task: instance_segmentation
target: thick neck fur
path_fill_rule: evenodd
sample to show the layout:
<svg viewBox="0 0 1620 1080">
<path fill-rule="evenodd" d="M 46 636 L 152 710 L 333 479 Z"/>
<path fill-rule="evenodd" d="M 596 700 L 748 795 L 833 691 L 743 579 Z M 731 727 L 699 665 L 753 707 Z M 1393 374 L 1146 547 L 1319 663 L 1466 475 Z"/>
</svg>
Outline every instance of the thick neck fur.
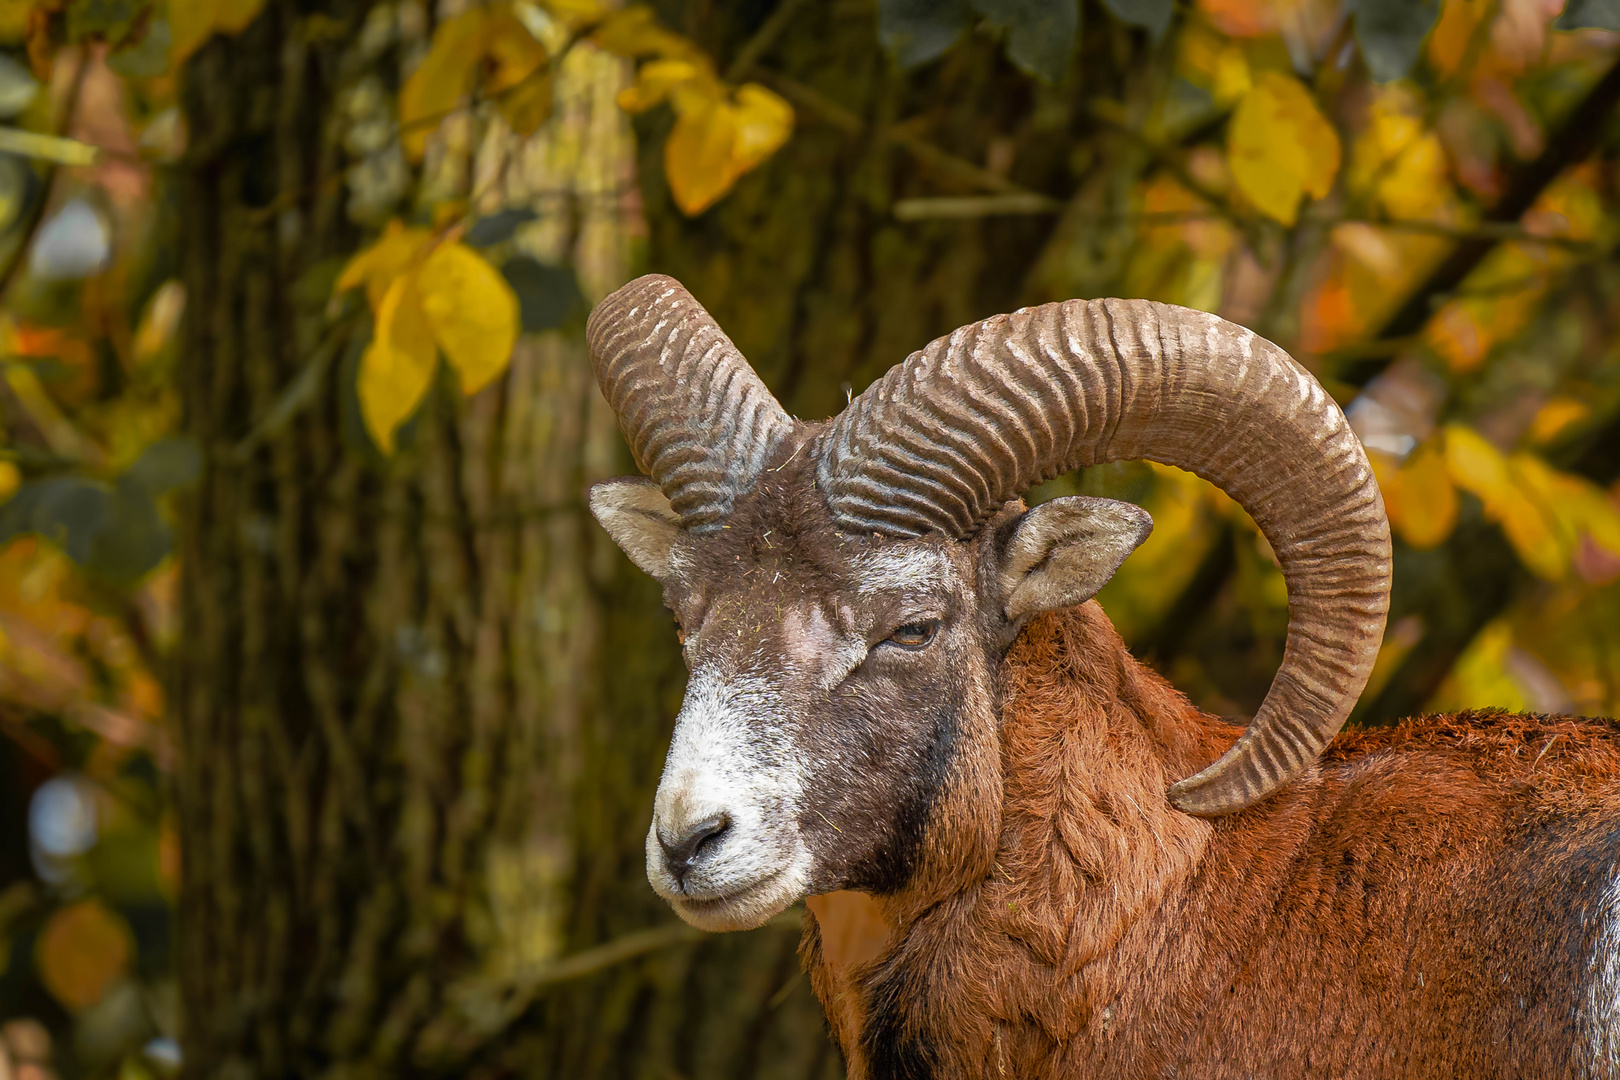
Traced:
<svg viewBox="0 0 1620 1080">
<path fill-rule="evenodd" d="M 1110 1002 L 1132 978 L 1109 961 L 1124 936 L 1143 933 L 1144 917 L 1193 873 L 1212 833 L 1210 823 L 1174 811 L 1164 796 L 1169 785 L 1212 761 L 1237 737 L 1236 728 L 1198 712 L 1164 680 L 1132 659 L 1098 605 L 1038 616 L 1023 632 L 1004 662 L 999 750 L 1000 812 L 994 852 L 956 850 L 957 861 L 989 865 L 989 871 L 950 896 L 911 891 L 888 899 L 814 903 L 830 948 L 808 942 L 813 976 L 841 1045 L 863 1049 L 851 1055 L 850 1076 L 916 1075 L 906 1056 L 921 1053 L 940 1075 L 975 1074 L 966 1063 L 1002 1060 L 1006 1075 L 1021 1075 L 1013 1059 L 1032 1065 L 1090 1027 L 1107 1028 Z M 861 963 L 885 936 L 868 928 L 851 931 L 852 921 L 881 919 L 887 931 L 886 954 L 875 965 Z M 950 803 L 981 818 L 993 810 L 964 792 Z M 951 986 L 973 986 L 970 996 L 951 995 Z M 949 830 L 968 837 L 979 830 Z"/>
</svg>

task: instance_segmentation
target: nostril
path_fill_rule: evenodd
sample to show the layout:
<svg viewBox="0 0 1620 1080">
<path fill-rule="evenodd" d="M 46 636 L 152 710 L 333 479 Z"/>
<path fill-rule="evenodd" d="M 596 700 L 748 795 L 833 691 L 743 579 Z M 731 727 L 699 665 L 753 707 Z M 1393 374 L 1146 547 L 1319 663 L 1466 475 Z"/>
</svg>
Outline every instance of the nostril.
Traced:
<svg viewBox="0 0 1620 1080">
<path fill-rule="evenodd" d="M 715 823 L 699 836 L 694 846 L 691 858 L 693 861 L 702 856 L 706 850 L 710 850 L 720 842 L 731 827 L 731 819 L 725 815 L 718 815 L 716 819 L 708 819 Z"/>
<path fill-rule="evenodd" d="M 657 834 L 659 842 L 671 871 L 679 879 L 705 851 L 712 850 L 729 830 L 732 823 L 729 815 L 721 813 L 691 824 L 673 841 L 666 839 L 662 831 Z"/>
</svg>

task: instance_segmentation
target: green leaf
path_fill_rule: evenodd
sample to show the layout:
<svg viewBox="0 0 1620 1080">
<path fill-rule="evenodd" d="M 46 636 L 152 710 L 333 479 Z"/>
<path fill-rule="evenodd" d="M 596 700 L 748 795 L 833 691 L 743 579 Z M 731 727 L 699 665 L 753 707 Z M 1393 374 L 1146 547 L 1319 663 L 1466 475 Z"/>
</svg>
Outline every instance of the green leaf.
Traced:
<svg viewBox="0 0 1620 1080">
<path fill-rule="evenodd" d="M 903 69 L 929 62 L 943 54 L 961 35 L 968 25 L 969 13 L 967 0 L 879 0 L 878 8 L 880 41 Z"/>
<path fill-rule="evenodd" d="M 110 55 L 107 65 L 115 72 L 126 77 L 137 78 L 150 78 L 160 76 L 168 70 L 172 43 L 172 34 L 167 20 L 157 18 L 150 23 L 139 41 L 131 42 L 121 47 Z"/>
<path fill-rule="evenodd" d="M 67 9 L 67 30 L 69 38 L 76 41 L 91 35 L 98 35 L 114 40 L 121 38 L 129 29 L 139 10 L 136 0 L 74 0 Z"/>
<path fill-rule="evenodd" d="M 21 158 L 10 155 L 0 155 L 0 234 L 8 229 L 18 218 L 33 196 L 38 182 L 35 173 Z"/>
<path fill-rule="evenodd" d="M 1620 32 L 1620 0 L 1570 0 L 1555 25 L 1558 30 L 1569 30 L 1592 28 Z"/>
<path fill-rule="evenodd" d="M 1155 42 L 1162 39 L 1169 26 L 1173 12 L 1173 0 L 1103 0 L 1104 6 L 1116 17 L 1127 24 L 1145 28 Z"/>
<path fill-rule="evenodd" d="M 157 511 L 150 492 L 126 472 L 112 487 L 78 476 L 57 476 L 22 485 L 0 509 L 0 546 L 21 534 L 34 533 L 59 546 L 70 558 L 98 576 L 118 585 L 132 584 L 154 568 L 172 551 L 172 533 Z"/>
<path fill-rule="evenodd" d="M 530 208 L 508 208 L 479 219 L 469 228 L 464 237 L 465 243 L 478 248 L 488 247 L 511 239 L 518 227 L 538 218 L 537 212 Z"/>
<path fill-rule="evenodd" d="M 973 6 L 990 24 L 1007 30 L 1006 51 L 1008 58 L 1022 70 L 1050 84 L 1060 83 L 1067 74 L 1079 25 L 1079 6 L 1077 0 L 973 0 Z M 1125 6 L 1134 8 L 1164 6 L 1164 23 L 1168 22 L 1170 0 L 1138 0 Z M 1162 26 L 1154 36 L 1162 33 Z"/>
<path fill-rule="evenodd" d="M 173 540 L 171 531 L 160 515 L 150 493 L 126 474 L 113 487 L 102 526 L 92 538 L 85 564 L 95 574 L 117 584 L 132 584 L 157 566 L 172 550 Z"/>
<path fill-rule="evenodd" d="M 201 472 L 202 458 L 201 452 L 195 441 L 188 438 L 179 437 L 161 440 L 148 446 L 134 463 L 123 473 L 123 478 L 154 498 L 194 483 Z"/>
<path fill-rule="evenodd" d="M 32 533 L 51 541 L 82 565 L 88 561 L 93 540 L 108 515 L 110 492 L 105 485 L 75 476 L 55 476 L 22 485 L 0 509 L 0 545 L 4 545 L 17 536 Z"/>
<path fill-rule="evenodd" d="M 1356 39 L 1373 79 L 1381 83 L 1405 77 L 1416 63 L 1424 40 L 1438 19 L 1440 7 L 1439 0 L 1355 0 L 1354 9 Z"/>
<path fill-rule="evenodd" d="M 83 166 L 93 164 L 99 156 L 100 148 L 70 138 L 55 136 L 8 127 L 0 127 L 0 151 L 71 166 Z"/>
<path fill-rule="evenodd" d="M 572 267 L 546 264 L 527 256 L 518 256 L 503 264 L 502 272 L 518 297 L 523 331 L 532 333 L 557 328 L 586 313 L 588 307 Z"/>
</svg>

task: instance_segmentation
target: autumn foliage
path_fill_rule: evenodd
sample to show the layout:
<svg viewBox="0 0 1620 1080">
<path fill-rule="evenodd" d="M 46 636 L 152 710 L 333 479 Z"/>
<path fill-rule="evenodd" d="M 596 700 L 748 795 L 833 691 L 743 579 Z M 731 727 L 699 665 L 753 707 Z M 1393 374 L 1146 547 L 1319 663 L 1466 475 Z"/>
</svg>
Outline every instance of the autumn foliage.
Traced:
<svg viewBox="0 0 1620 1080">
<path fill-rule="evenodd" d="M 789 407 L 823 415 L 932 334 L 992 313 L 961 297 L 1013 297 L 1004 307 L 1081 296 L 1142 296 L 1217 312 L 1281 343 L 1323 381 L 1368 447 L 1398 543 L 1391 627 L 1356 721 L 1379 725 L 1426 709 L 1484 707 L 1613 714 L 1620 705 L 1620 75 L 1620 10 L 1605 0 L 881 0 L 869 4 L 387 0 L 346 8 L 256 0 L 0 0 L 0 792 L 0 923 L 0 1022 L 0 1074 L 144 1077 L 171 1070 L 178 1031 L 173 909 L 183 871 L 171 786 L 178 747 L 170 724 L 184 575 L 174 540 L 203 475 L 276 456 L 331 392 L 332 442 L 357 486 L 475 467 L 420 434 L 428 418 L 453 416 L 477 433 L 514 414 L 542 433 L 583 422 L 559 411 L 514 412 L 513 386 L 541 380 L 512 357 L 531 344 L 576 356 L 588 305 L 618 283 L 569 254 L 597 243 L 584 202 L 596 198 L 630 221 L 626 271 L 694 269 L 693 291 L 739 312 L 722 320 L 756 356 L 807 356 L 776 369 Z M 211 319 L 182 284 L 173 252 L 196 223 L 173 185 L 208 144 L 187 81 L 270 19 L 286 27 L 285 48 L 343 56 L 307 78 L 324 122 L 317 164 L 250 161 L 233 183 L 294 185 L 296 198 L 241 199 L 240 231 L 328 229 L 341 251 L 296 275 L 277 276 L 274 249 L 248 251 L 307 320 L 285 333 L 297 370 L 211 402 L 240 420 L 220 442 L 187 438 L 181 379 L 219 359 L 185 355 L 185 328 Z M 1151 511 L 1156 530 L 1099 597 L 1126 640 L 1210 712 L 1249 713 L 1276 667 L 1288 605 L 1271 553 L 1241 510 L 1190 473 L 1138 462 L 1060 478 L 1031 497 L 1080 492 L 1130 498 Z M 547 852 L 546 877 L 526 862 L 469 872 L 465 901 L 484 922 L 470 967 L 555 963 L 566 940 L 551 895 L 521 934 L 491 895 L 528 873 L 575 888 Z M 838 284 L 909 276 L 950 298 L 903 311 L 845 312 Z M 808 248 L 784 242 L 824 176 L 843 201 Z M 221 525 L 267 551 L 291 550 L 277 522 L 250 517 Z M 533 511 L 569 545 L 578 484 Z M 597 623 L 537 604 L 530 621 L 547 633 L 598 634 Z M 426 665 L 418 628 L 398 628 L 397 653 Z M 561 196 L 530 175 L 585 177 Z M 568 722 L 614 730 L 607 712 Z M 327 220 L 303 211 L 331 195 Z"/>
</svg>

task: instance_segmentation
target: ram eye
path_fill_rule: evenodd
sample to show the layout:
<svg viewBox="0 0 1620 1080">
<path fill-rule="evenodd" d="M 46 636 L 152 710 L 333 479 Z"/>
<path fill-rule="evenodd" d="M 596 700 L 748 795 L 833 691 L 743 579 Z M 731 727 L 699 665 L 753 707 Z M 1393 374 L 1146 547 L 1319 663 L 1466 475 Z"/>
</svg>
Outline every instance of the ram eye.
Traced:
<svg viewBox="0 0 1620 1080">
<path fill-rule="evenodd" d="M 937 634 L 939 623 L 935 621 L 922 621 L 903 625 L 895 629 L 885 642 L 907 649 L 920 649 L 931 643 Z"/>
</svg>

